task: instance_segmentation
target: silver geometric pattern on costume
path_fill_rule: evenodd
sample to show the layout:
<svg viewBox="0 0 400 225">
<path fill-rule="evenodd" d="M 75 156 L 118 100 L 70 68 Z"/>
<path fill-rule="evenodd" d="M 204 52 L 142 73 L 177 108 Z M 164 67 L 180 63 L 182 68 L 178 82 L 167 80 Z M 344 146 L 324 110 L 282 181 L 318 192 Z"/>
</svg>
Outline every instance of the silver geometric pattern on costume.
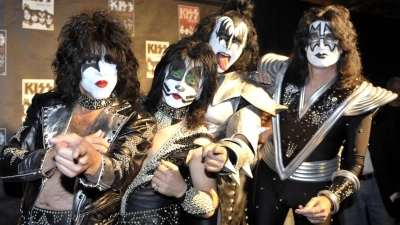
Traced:
<svg viewBox="0 0 400 225">
<path fill-rule="evenodd" d="M 19 141 L 20 141 L 20 137 L 22 132 L 24 132 L 22 131 L 28 127 L 29 126 L 23 126 L 22 123 L 15 135 L 11 137 L 11 141 L 14 137 L 15 138 Z"/>
<path fill-rule="evenodd" d="M 336 97 L 332 94 L 322 99 L 322 105 L 315 105 L 311 107 L 310 112 L 308 115 L 308 121 L 313 125 L 321 126 L 329 117 L 335 110 L 339 105 L 337 101 L 337 97 Z"/>
<path fill-rule="evenodd" d="M 287 158 L 291 157 L 291 156 L 296 148 L 297 146 L 297 145 L 290 141 L 289 140 L 288 147 L 286 153 L 286 157 L 289 157 Z"/>
<path fill-rule="evenodd" d="M 148 140 L 153 136 L 153 132 L 156 126 L 156 124 L 150 125 L 149 126 L 146 122 L 146 126 L 147 130 L 143 133 L 142 137 L 147 139 Z"/>
<path fill-rule="evenodd" d="M 22 215 L 21 219 L 23 220 L 21 224 L 28 225 L 26 224 L 39 225 L 50 225 L 63 224 L 61 225 L 67 224 L 71 224 L 71 211 L 54 211 L 33 207 L 33 208 L 31 212 L 31 216 L 26 220 Z"/>
<path fill-rule="evenodd" d="M 129 163 L 128 156 L 124 155 L 114 154 L 116 158 L 117 158 L 123 163 L 125 167 L 125 171 L 128 171 L 129 167 Z"/>
<path fill-rule="evenodd" d="M 159 130 L 168 126 L 171 126 L 172 122 L 172 118 L 167 115 L 166 115 L 161 111 L 157 111 L 154 115 L 158 123 L 157 126 L 157 130 Z"/>
<path fill-rule="evenodd" d="M 119 172 L 120 176 L 120 180 L 122 177 L 122 171 L 121 167 L 122 163 L 121 161 L 117 161 L 116 159 L 112 158 L 112 160 L 115 164 L 115 166 L 114 170 Z"/>
<path fill-rule="evenodd" d="M 15 148 L 6 148 L 4 151 L 4 155 L 9 154 L 7 153 L 11 153 L 13 156 L 11 160 L 10 161 L 10 165 L 14 162 L 16 158 L 18 158 L 23 159 L 25 155 L 26 152 L 29 152 L 26 150 L 22 150 Z"/>
<path fill-rule="evenodd" d="M 186 124 L 184 124 L 176 130 L 174 134 L 172 134 L 169 140 L 158 150 L 157 154 L 153 156 L 147 164 L 141 169 L 139 173 L 131 183 L 128 187 L 124 194 L 122 198 L 121 212 L 125 213 L 128 199 L 131 194 L 138 186 L 143 185 L 151 181 L 154 172 L 160 163 L 161 159 L 165 159 L 171 154 L 175 152 L 180 149 L 187 147 L 186 144 L 180 144 L 178 140 L 185 140 L 185 138 L 189 137 L 198 133 L 206 133 L 207 131 L 205 127 L 202 127 L 196 130 L 191 130 L 187 128 Z"/>
<path fill-rule="evenodd" d="M 282 102 L 283 105 L 288 106 L 290 105 L 291 99 L 292 94 L 295 93 L 299 92 L 300 90 L 297 86 L 290 84 L 285 88 L 285 89 Z"/>
<path fill-rule="evenodd" d="M 185 212 L 195 215 L 199 214 L 203 214 L 211 211 L 215 209 L 212 202 L 213 202 L 210 196 L 204 192 L 191 187 L 186 193 L 184 200 L 185 201 L 181 204 Z"/>
<path fill-rule="evenodd" d="M 115 154 L 114 152 L 114 156 L 118 159 L 120 160 L 118 161 L 114 159 L 112 160 L 115 162 L 116 166 L 115 170 L 119 172 L 120 176 L 120 180 L 122 177 L 122 168 L 121 170 L 122 163 L 123 163 L 125 167 L 125 171 L 128 171 L 129 167 L 129 161 L 127 156 L 123 155 Z"/>
<path fill-rule="evenodd" d="M 133 156 L 137 154 L 145 154 L 140 152 L 137 150 L 137 146 L 140 142 L 141 143 L 142 138 L 141 138 L 137 136 L 132 136 L 134 137 L 126 137 L 126 140 L 124 144 L 122 144 L 122 146 L 127 147 L 130 151 L 132 155 Z"/>
<path fill-rule="evenodd" d="M 170 106 L 166 103 L 161 100 L 157 103 L 157 111 L 154 115 L 158 123 L 157 128 L 157 130 L 173 125 L 183 120 L 186 116 L 188 112 L 189 108 L 188 106 L 179 108 L 174 108 Z"/>
<path fill-rule="evenodd" d="M 51 225 L 48 221 L 46 216 L 44 213 L 41 217 L 35 224 L 40 225 Z"/>
</svg>

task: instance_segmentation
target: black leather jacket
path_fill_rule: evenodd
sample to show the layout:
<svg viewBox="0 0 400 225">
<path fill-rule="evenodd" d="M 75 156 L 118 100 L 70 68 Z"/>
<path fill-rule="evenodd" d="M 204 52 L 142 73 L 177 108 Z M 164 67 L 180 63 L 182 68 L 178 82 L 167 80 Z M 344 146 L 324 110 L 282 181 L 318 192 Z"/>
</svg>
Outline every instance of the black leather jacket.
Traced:
<svg viewBox="0 0 400 225">
<path fill-rule="evenodd" d="M 127 103 L 119 104 L 115 102 L 103 110 L 93 125 L 91 133 L 100 129 L 106 133 L 104 138 L 111 144 L 107 153 L 102 155 L 103 161 L 103 167 L 99 181 L 95 184 L 90 182 L 83 176 L 77 177 L 74 188 L 74 199 L 72 211 L 72 224 L 112 223 L 111 215 L 118 211 L 117 204 L 120 198 L 120 190 L 130 176 L 137 172 L 149 146 L 155 130 L 156 121 L 151 115 L 138 106 Z M 0 177 L 6 181 L 25 181 L 21 216 L 20 223 L 29 218 L 32 209 L 39 194 L 45 183 L 52 175 L 55 169 L 42 173 L 43 160 L 50 146 L 49 139 L 67 131 L 72 114 L 74 106 L 69 107 L 62 104 L 55 93 L 46 93 L 42 94 L 36 94 L 32 100 L 32 104 L 27 111 L 27 117 L 9 143 L 0 152 Z"/>
</svg>

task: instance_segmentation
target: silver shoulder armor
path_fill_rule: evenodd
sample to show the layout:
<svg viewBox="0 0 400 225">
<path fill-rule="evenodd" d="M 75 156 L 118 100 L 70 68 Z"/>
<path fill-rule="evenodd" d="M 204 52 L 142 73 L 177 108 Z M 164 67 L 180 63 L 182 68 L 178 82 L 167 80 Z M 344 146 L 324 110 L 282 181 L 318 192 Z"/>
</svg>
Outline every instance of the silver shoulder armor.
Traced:
<svg viewBox="0 0 400 225">
<path fill-rule="evenodd" d="M 287 109 L 287 107 L 278 104 L 270 97 L 268 93 L 260 83 L 252 79 L 248 76 L 241 75 L 235 72 L 232 72 L 220 77 L 220 85 L 214 97 L 212 105 L 217 105 L 226 100 L 241 97 L 245 98 L 248 102 L 257 108 L 261 110 L 269 113 L 275 116 L 276 114 L 283 110 Z M 237 101 L 235 106 L 233 106 L 236 112 L 236 108 L 238 103 Z"/>
<path fill-rule="evenodd" d="M 354 98 L 358 98 L 344 113 L 345 116 L 353 116 L 362 114 L 367 112 L 373 109 L 381 106 L 397 98 L 397 94 L 387 90 L 380 87 L 375 87 L 370 83 L 363 81 L 357 89 L 359 90 L 359 94 Z"/>
<path fill-rule="evenodd" d="M 261 58 L 258 64 L 258 71 L 261 71 L 266 72 L 272 77 L 273 83 L 275 83 L 277 75 L 284 67 L 288 67 L 286 62 L 288 59 L 288 57 L 271 53 L 268 53 L 261 57 Z"/>
<path fill-rule="evenodd" d="M 246 99 L 249 103 L 257 108 L 270 114 L 274 116 L 281 111 L 287 109 L 287 107 L 276 103 L 269 95 L 265 89 L 264 91 L 264 89 L 260 83 L 252 79 L 248 79 L 245 85 L 242 90 L 241 96 Z"/>
</svg>

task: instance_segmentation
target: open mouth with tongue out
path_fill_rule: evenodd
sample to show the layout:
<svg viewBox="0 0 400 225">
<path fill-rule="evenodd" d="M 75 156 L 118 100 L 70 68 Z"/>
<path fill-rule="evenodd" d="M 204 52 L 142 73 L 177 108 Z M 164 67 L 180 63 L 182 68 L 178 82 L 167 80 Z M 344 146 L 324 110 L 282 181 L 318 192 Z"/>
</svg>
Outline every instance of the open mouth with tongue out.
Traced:
<svg viewBox="0 0 400 225">
<path fill-rule="evenodd" d="M 217 56 L 217 61 L 220 68 L 225 71 L 226 70 L 228 69 L 228 64 L 231 57 L 230 55 L 224 53 L 218 52 L 216 56 Z"/>
</svg>

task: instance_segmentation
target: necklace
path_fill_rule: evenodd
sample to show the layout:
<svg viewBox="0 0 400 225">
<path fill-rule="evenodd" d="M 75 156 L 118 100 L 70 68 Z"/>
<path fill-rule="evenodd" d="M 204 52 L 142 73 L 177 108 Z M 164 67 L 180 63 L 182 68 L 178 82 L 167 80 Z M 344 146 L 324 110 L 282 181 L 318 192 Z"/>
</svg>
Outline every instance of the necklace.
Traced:
<svg viewBox="0 0 400 225">
<path fill-rule="evenodd" d="M 157 111 L 154 115 L 158 123 L 157 131 L 168 126 L 174 125 L 184 119 L 187 114 L 189 107 L 188 106 L 180 108 L 175 108 L 171 107 L 161 100 L 160 100 L 157 105 Z"/>
<path fill-rule="evenodd" d="M 114 98 L 114 94 L 111 94 L 111 96 L 105 99 L 95 100 L 89 98 L 81 93 L 78 93 L 79 98 L 78 99 L 78 103 L 82 106 L 87 109 L 92 110 L 100 109 L 106 107 L 112 102 Z"/>
</svg>

